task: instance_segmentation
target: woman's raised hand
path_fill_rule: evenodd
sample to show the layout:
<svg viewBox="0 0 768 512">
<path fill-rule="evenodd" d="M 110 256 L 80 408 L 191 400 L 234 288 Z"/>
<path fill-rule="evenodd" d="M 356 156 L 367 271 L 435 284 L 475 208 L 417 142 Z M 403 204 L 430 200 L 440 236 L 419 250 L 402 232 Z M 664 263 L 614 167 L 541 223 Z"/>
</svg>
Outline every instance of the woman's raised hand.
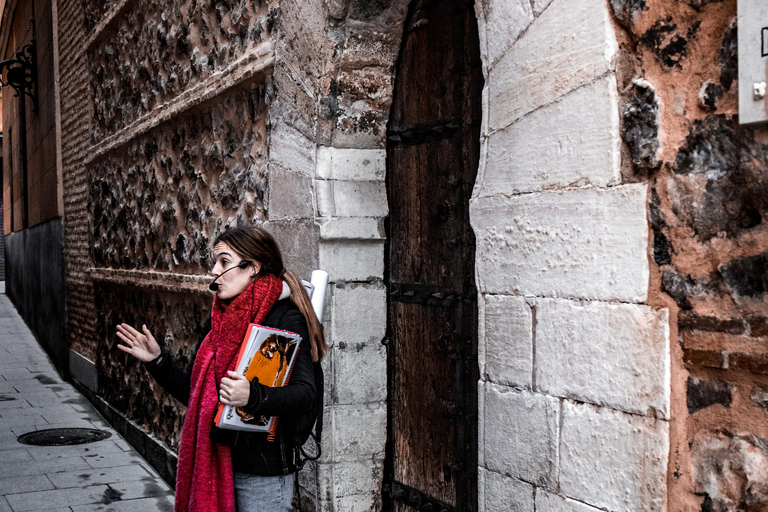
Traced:
<svg viewBox="0 0 768 512">
<path fill-rule="evenodd" d="M 153 336 L 146 326 L 142 325 L 143 334 L 127 324 L 123 323 L 117 326 L 117 336 L 122 340 L 123 344 L 117 344 L 119 349 L 130 354 L 144 362 L 154 361 L 161 353 L 161 349 Z"/>
</svg>

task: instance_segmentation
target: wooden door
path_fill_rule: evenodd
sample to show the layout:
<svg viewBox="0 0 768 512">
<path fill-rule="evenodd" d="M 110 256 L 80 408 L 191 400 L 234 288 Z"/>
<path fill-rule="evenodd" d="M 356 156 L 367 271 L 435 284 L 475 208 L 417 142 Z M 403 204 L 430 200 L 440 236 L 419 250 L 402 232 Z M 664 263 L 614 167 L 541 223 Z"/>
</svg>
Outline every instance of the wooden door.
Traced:
<svg viewBox="0 0 768 512">
<path fill-rule="evenodd" d="M 388 196 L 390 209 L 387 260 L 389 355 L 389 420 L 385 491 L 386 509 L 402 511 L 476 511 L 477 441 L 477 295 L 474 279 L 475 239 L 469 223 L 468 205 L 479 163 L 482 78 L 477 25 L 471 0 L 414 0 L 406 22 L 400 59 L 397 67 L 394 98 L 388 130 Z"/>
</svg>

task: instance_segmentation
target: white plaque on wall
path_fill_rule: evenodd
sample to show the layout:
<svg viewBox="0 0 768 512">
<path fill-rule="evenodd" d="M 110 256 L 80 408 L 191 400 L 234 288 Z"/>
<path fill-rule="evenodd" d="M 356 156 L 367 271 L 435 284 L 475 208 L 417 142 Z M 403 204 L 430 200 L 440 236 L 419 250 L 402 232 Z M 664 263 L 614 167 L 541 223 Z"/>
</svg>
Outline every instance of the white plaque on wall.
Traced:
<svg viewBox="0 0 768 512">
<path fill-rule="evenodd" d="M 766 99 L 766 84 L 768 80 L 768 6 L 768 0 L 738 0 L 738 49 L 739 71 L 739 119 L 742 124 L 768 121 L 768 115 Z"/>
</svg>

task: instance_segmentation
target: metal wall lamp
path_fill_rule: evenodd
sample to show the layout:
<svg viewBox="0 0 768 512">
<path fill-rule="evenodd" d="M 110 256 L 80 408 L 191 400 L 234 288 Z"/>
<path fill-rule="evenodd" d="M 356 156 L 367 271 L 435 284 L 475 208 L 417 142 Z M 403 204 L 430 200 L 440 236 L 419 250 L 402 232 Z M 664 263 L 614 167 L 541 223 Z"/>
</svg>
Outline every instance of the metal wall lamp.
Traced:
<svg viewBox="0 0 768 512">
<path fill-rule="evenodd" d="M 37 88 L 38 83 L 37 70 L 36 31 L 34 16 L 30 21 L 30 27 L 32 34 L 31 42 L 17 51 L 14 58 L 0 61 L 0 89 L 9 86 L 15 90 L 15 97 L 19 97 L 20 137 L 20 154 L 22 174 L 21 178 L 22 192 L 22 228 L 26 229 L 29 224 L 28 183 L 27 142 L 26 96 L 29 96 L 33 103 L 33 112 L 38 113 Z M 13 199 L 13 179 L 11 179 L 11 195 Z M 10 210 L 13 212 L 13 203 Z M 13 213 L 11 219 L 13 223 Z"/>
<path fill-rule="evenodd" d="M 16 98 L 25 95 L 29 96 L 33 103 L 33 112 L 37 113 L 37 69 L 36 40 L 33 31 L 33 37 L 30 44 L 24 46 L 15 54 L 15 58 L 7 59 L 0 62 L 0 87 L 3 88 L 9 86 L 14 89 Z M 21 97 L 22 109 L 25 102 L 23 97 Z"/>
</svg>

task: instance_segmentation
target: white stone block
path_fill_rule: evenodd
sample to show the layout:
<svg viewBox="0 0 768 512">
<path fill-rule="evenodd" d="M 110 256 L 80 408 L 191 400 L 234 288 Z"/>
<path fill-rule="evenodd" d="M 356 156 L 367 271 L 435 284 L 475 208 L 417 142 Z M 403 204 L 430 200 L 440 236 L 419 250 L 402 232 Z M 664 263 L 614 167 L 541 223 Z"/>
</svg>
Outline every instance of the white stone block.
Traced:
<svg viewBox="0 0 768 512">
<path fill-rule="evenodd" d="M 488 141 L 487 161 L 479 195 L 517 194 L 561 187 L 591 185 L 604 186 L 620 183 L 620 137 L 618 96 L 615 77 L 611 75 L 570 93 L 557 102 L 534 112 L 505 129 L 491 135 Z"/>
<path fill-rule="evenodd" d="M 323 179 L 330 180 L 375 181 L 383 181 L 386 173 L 386 150 L 374 149 L 347 149 L 322 146 L 317 150 L 317 176 Z"/>
<path fill-rule="evenodd" d="M 477 414 L 479 424 L 478 427 L 478 450 L 477 454 L 479 467 L 485 467 L 485 437 L 484 433 L 485 431 L 484 427 L 485 417 L 485 388 L 487 383 L 482 380 L 478 380 L 478 410 Z"/>
<path fill-rule="evenodd" d="M 488 197 L 472 199 L 470 203 L 470 217 L 477 239 L 477 273 L 479 290 L 485 293 L 608 300 L 631 302 L 644 302 L 647 295 L 649 268 L 647 252 L 648 230 L 646 207 L 647 185 L 632 184 L 608 189 L 583 189 L 529 194 L 511 197 Z"/>
<path fill-rule="evenodd" d="M 360 345 L 366 345 L 381 346 L 381 341 L 386 331 L 386 289 L 382 283 L 346 283 L 333 286 L 331 301 L 332 306 L 330 330 L 335 344 L 344 343 L 351 346 Z"/>
<path fill-rule="evenodd" d="M 593 81 L 613 69 L 613 58 L 618 51 L 608 2 L 600 0 L 587 0 L 576 2 L 572 0 L 554 0 L 512 47 L 489 72 L 490 102 L 492 107 L 488 113 L 491 131 L 504 128 L 527 113 L 551 102 L 577 88 Z"/>
<path fill-rule="evenodd" d="M 286 169 L 309 176 L 315 176 L 315 163 L 316 145 L 298 130 L 283 122 L 278 122 L 272 127 L 269 137 L 269 159 Z"/>
<path fill-rule="evenodd" d="M 351 405 L 340 405 L 332 406 L 333 413 L 332 434 L 334 438 L 333 445 L 333 462 L 339 462 L 383 460 L 386 437 L 386 404 L 379 403 L 377 404 Z"/>
<path fill-rule="evenodd" d="M 381 464 L 370 461 L 362 461 L 360 462 L 341 462 L 334 464 L 334 494 L 337 499 L 349 496 L 354 496 L 364 500 L 366 497 L 372 499 L 380 488 L 383 475 L 383 468 Z"/>
<path fill-rule="evenodd" d="M 534 15 L 530 0 L 484 0 L 480 8 L 483 16 L 478 16 L 479 30 L 486 32 L 487 44 L 487 61 L 491 67 L 514 43 L 520 35 L 534 20 Z"/>
<path fill-rule="evenodd" d="M 385 183 L 378 181 L 352 181 L 316 180 L 316 186 L 318 217 L 386 217 L 388 213 L 388 207 Z"/>
<path fill-rule="evenodd" d="M 480 423 L 480 428 L 484 429 L 484 460 L 487 468 L 498 473 L 508 474 L 516 478 L 541 486 L 550 488 L 556 486 L 556 473 L 558 454 L 558 432 L 559 400 L 555 398 L 489 383 L 485 386 L 485 414 Z"/>
<path fill-rule="evenodd" d="M 639 414 L 659 415 L 665 419 L 669 419 L 670 379 L 669 316 L 667 309 L 657 310 L 642 305 L 591 303 L 583 305 L 564 300 L 537 300 L 536 355 L 536 376 L 537 390 L 556 396 L 572 398 Z"/>
<path fill-rule="evenodd" d="M 288 170 L 279 165 L 271 164 L 269 174 L 268 203 L 267 210 L 270 220 L 277 220 L 307 218 L 314 218 L 313 189 L 313 181 L 311 177 L 305 174 Z"/>
<path fill-rule="evenodd" d="M 529 484 L 479 467 L 478 485 L 483 482 L 484 503 L 480 501 L 480 512 L 496 512 L 500 511 L 511 512 L 534 512 L 534 487 Z"/>
<path fill-rule="evenodd" d="M 383 240 L 385 236 L 383 223 L 383 219 L 374 217 L 321 217 L 317 219 L 320 230 L 320 238 L 326 240 Z"/>
<path fill-rule="evenodd" d="M 549 6 L 552 0 L 532 0 L 534 15 L 538 16 Z"/>
<path fill-rule="evenodd" d="M 344 405 L 351 404 L 361 404 L 385 401 L 387 394 L 387 360 L 385 347 L 380 344 L 374 345 L 348 345 L 343 342 L 338 342 L 333 351 L 334 363 L 334 381 L 335 403 Z"/>
<path fill-rule="evenodd" d="M 547 492 L 543 490 L 538 490 L 536 494 L 535 505 L 536 503 L 536 512 L 601 512 L 600 510 L 585 504 L 553 494 Z"/>
<path fill-rule="evenodd" d="M 669 426 L 667 421 L 633 415 L 587 404 L 574 404 L 566 401 L 563 405 L 562 435 L 560 458 L 560 488 L 561 494 L 603 509 L 619 512 L 653 512 L 665 510 L 667 465 L 669 448 Z"/>
<path fill-rule="evenodd" d="M 531 388 L 532 383 L 533 357 L 532 338 L 533 334 L 532 319 L 532 312 L 524 297 L 486 295 L 484 320 L 485 372 L 491 381 L 501 384 Z"/>
<path fill-rule="evenodd" d="M 384 243 L 379 241 L 372 242 L 362 241 L 319 241 L 319 267 L 329 273 L 331 282 L 346 281 L 360 281 L 379 280 L 383 279 L 383 265 L 384 257 L 383 253 Z"/>
</svg>

